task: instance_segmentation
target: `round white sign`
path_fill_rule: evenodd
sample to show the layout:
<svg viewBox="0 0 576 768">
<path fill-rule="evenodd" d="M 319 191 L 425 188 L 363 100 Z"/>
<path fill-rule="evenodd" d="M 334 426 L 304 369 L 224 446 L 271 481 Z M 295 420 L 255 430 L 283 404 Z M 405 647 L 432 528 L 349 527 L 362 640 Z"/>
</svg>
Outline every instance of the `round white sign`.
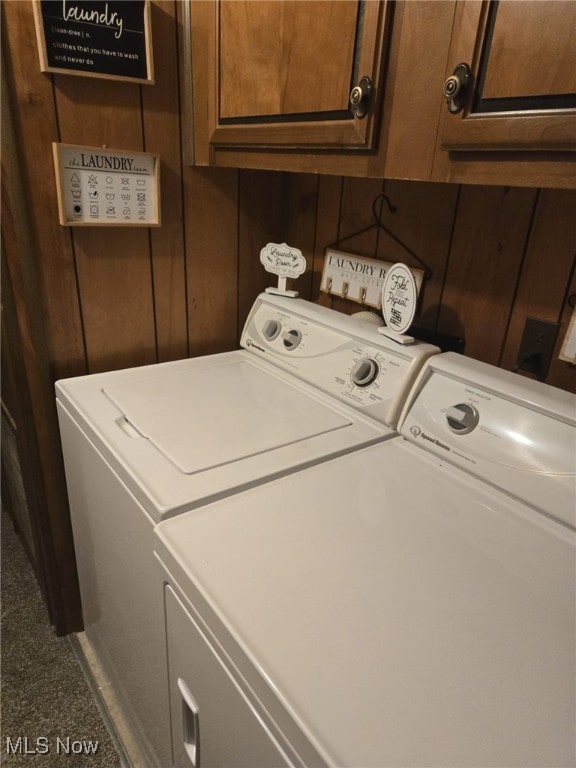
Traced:
<svg viewBox="0 0 576 768">
<path fill-rule="evenodd" d="M 397 333 L 402 334 L 406 332 L 412 323 L 416 311 L 417 299 L 417 289 L 415 280 L 409 268 L 404 263 L 396 263 L 387 270 L 382 289 L 382 309 L 385 321 L 389 329 Z"/>
</svg>

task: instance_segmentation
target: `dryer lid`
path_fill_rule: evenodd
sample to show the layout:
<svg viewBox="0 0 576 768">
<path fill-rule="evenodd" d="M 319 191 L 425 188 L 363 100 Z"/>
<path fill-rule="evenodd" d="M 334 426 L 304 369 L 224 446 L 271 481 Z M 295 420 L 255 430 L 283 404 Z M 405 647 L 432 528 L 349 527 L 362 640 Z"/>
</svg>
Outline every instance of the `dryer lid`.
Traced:
<svg viewBox="0 0 576 768">
<path fill-rule="evenodd" d="M 302 755 L 306 765 L 354 766 L 573 766 L 576 716 L 574 650 L 576 637 L 575 533 L 473 476 L 398 437 L 261 485 L 160 524 L 155 530 L 154 550 L 281 731 L 294 735 L 323 749 L 322 761 Z"/>
<path fill-rule="evenodd" d="M 248 362 L 236 360 L 216 367 L 180 369 L 176 372 L 170 367 L 150 373 L 144 377 L 106 387 L 103 391 L 136 430 L 147 439 L 173 464 L 183 473 L 192 474 L 263 453 L 322 434 L 349 426 L 351 421 L 294 386 Z"/>
</svg>

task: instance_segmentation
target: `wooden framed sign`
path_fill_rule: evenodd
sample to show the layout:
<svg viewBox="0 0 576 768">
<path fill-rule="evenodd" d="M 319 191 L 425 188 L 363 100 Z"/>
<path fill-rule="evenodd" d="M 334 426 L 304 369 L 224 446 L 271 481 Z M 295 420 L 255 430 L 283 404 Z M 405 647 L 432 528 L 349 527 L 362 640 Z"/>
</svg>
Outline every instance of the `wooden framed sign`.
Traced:
<svg viewBox="0 0 576 768">
<path fill-rule="evenodd" d="M 34 0 L 34 10 L 41 71 L 150 83 L 154 83 L 150 15 L 150 0 L 122 0 L 115 2 L 111 0 Z"/>
<path fill-rule="evenodd" d="M 160 226 L 159 189 L 159 158 L 157 154 L 132 152 L 58 143 L 54 142 L 53 148 L 60 223 L 65 226 Z"/>
</svg>

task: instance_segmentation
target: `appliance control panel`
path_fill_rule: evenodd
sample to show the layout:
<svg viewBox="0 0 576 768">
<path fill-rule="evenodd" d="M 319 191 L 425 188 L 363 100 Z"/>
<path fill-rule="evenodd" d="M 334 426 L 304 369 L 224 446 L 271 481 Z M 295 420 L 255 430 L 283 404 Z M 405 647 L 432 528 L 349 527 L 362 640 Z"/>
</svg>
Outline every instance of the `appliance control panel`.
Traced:
<svg viewBox="0 0 576 768">
<path fill-rule="evenodd" d="M 572 526 L 576 525 L 574 494 L 576 490 L 576 397 L 568 393 L 481 362 L 450 353 L 428 360 L 402 414 L 399 430 L 407 439 L 444 460 L 458 465 L 477 476 L 544 510 Z"/>
<path fill-rule="evenodd" d="M 376 326 L 306 301 L 263 295 L 258 298 L 248 318 L 242 335 L 241 344 L 249 352 L 269 362 L 329 394 L 342 400 L 393 427 L 399 414 L 399 403 L 406 393 L 426 358 L 440 350 L 428 344 L 416 344 L 407 349 L 377 333 Z"/>
</svg>

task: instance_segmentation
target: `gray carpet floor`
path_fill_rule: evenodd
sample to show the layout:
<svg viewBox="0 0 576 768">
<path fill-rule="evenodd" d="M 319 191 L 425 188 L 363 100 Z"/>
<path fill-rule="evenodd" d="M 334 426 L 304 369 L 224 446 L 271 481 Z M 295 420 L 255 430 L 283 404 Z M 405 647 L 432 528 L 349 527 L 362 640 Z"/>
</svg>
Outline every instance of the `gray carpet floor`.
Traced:
<svg viewBox="0 0 576 768">
<path fill-rule="evenodd" d="M 56 637 L 48 621 L 47 614 L 34 574 L 6 513 L 2 511 L 1 548 L 1 658 L 0 699 L 2 717 L 0 759 L 2 765 L 27 768 L 120 768 L 122 763 L 101 717 L 96 701 L 68 640 Z"/>
</svg>

